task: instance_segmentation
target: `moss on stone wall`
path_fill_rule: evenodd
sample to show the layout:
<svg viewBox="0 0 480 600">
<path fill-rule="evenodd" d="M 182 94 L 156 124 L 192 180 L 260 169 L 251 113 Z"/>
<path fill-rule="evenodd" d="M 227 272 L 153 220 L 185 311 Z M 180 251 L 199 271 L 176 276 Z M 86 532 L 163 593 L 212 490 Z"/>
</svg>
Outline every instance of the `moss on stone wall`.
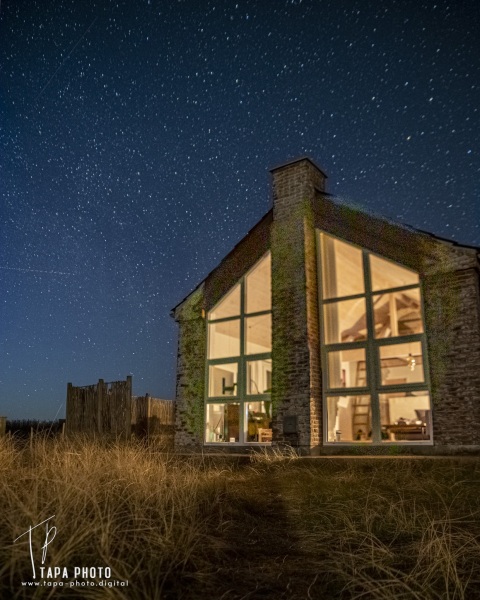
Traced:
<svg viewBox="0 0 480 600">
<path fill-rule="evenodd" d="M 461 308 L 461 289 L 458 284 L 455 272 L 455 264 L 451 249 L 439 243 L 434 243 L 427 241 L 422 244 L 423 270 L 426 274 L 424 289 L 425 320 L 428 345 L 432 398 L 433 402 L 437 403 L 441 398 L 440 390 L 447 377 L 450 360 L 449 356 L 454 349 L 455 326 L 459 319 Z"/>
<path fill-rule="evenodd" d="M 291 378 L 290 374 L 298 349 L 298 342 L 294 339 L 298 329 L 291 326 L 292 321 L 300 312 L 306 328 L 305 304 L 298 306 L 292 291 L 305 290 L 306 283 L 304 263 L 305 259 L 304 236 L 304 228 L 308 226 L 313 227 L 313 215 L 309 200 L 304 200 L 301 205 L 291 210 L 287 217 L 274 221 L 272 228 L 271 246 L 272 250 L 272 295 L 274 318 L 274 325 L 272 345 L 273 378 L 272 395 L 273 415 L 277 414 L 278 409 L 291 392 Z"/>
<path fill-rule="evenodd" d="M 203 314 L 203 288 L 194 291 L 181 308 L 178 318 L 180 324 L 179 341 L 179 363 L 178 368 L 179 376 L 177 397 L 184 429 L 199 442 L 203 439 L 204 419 L 205 371 L 206 347 L 206 323 Z"/>
</svg>

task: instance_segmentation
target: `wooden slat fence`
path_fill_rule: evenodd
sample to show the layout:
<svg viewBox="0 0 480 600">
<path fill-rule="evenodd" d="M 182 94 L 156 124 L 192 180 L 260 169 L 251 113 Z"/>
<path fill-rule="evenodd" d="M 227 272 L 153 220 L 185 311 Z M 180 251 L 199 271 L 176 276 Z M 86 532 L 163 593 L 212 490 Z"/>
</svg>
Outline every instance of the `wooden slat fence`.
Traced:
<svg viewBox="0 0 480 600">
<path fill-rule="evenodd" d="M 67 387 L 66 418 L 66 433 L 79 433 L 130 437 L 131 428 L 132 396 L 132 377 L 128 376 L 125 381 L 106 382 L 101 378 L 97 384 L 81 387 L 77 387 L 69 383 Z"/>
<path fill-rule="evenodd" d="M 168 443 L 173 440 L 175 415 L 175 402 L 168 400 L 153 398 L 149 395 L 132 397 L 132 377 L 128 376 L 125 381 L 120 381 L 107 383 L 101 378 L 97 384 L 79 387 L 68 384 L 67 389 L 66 418 L 66 434 L 79 433 L 102 436 L 128 437 L 132 434 L 141 438 L 162 438 L 162 442 Z"/>
<path fill-rule="evenodd" d="M 175 403 L 171 400 L 166 400 L 152 397 L 148 395 L 142 396 L 134 397 L 132 403 L 132 415 L 131 419 L 132 427 L 132 432 L 138 437 L 145 437 L 150 438 L 154 436 L 164 436 L 173 435 L 175 419 Z"/>
</svg>

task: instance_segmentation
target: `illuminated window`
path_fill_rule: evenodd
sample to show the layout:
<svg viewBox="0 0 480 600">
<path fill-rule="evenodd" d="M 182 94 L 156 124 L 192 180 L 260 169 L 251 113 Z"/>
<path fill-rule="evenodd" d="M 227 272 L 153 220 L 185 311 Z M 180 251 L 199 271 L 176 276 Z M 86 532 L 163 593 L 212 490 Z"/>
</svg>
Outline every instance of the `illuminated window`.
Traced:
<svg viewBox="0 0 480 600">
<path fill-rule="evenodd" d="M 271 423 L 272 417 L 271 411 L 272 361 L 271 357 L 272 339 L 271 306 L 271 258 L 269 252 L 208 312 L 207 385 L 205 443 L 230 444 L 270 443 L 272 435 Z"/>
<path fill-rule="evenodd" d="M 327 443 L 352 442 L 385 443 L 392 442 L 431 443 L 431 408 L 426 360 L 425 333 L 419 275 L 410 269 L 325 233 L 317 232 L 320 272 L 319 282 L 321 304 L 323 388 L 325 401 L 325 439 Z"/>
</svg>

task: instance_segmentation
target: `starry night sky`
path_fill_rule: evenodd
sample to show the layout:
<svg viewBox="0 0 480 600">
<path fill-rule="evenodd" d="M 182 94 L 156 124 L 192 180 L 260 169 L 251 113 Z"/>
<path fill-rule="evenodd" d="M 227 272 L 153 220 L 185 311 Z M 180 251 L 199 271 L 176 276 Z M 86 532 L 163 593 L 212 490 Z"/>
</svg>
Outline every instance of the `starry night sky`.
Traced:
<svg viewBox="0 0 480 600">
<path fill-rule="evenodd" d="M 125 2 L 62 0 L 3 0 L 0 11 L 0 414 L 13 418 L 51 419 L 64 416 L 67 381 L 79 386 L 94 383 L 101 377 L 110 382 L 133 373 L 134 393 L 174 398 L 176 325 L 168 313 L 262 217 L 271 204 L 269 167 L 308 154 L 329 174 L 328 190 L 356 206 L 466 244 L 480 245 L 480 122 L 480 7 L 477 1 L 257 0 L 130 0 Z"/>
</svg>

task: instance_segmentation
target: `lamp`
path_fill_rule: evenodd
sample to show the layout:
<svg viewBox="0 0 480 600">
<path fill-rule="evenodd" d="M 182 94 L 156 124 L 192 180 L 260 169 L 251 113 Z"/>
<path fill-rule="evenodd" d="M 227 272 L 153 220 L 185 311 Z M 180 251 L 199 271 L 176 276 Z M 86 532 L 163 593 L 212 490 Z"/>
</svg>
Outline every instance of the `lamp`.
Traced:
<svg viewBox="0 0 480 600">
<path fill-rule="evenodd" d="M 407 359 L 407 363 L 411 371 L 414 371 L 416 366 L 416 360 L 414 356 L 410 353 L 409 354 Z"/>
<path fill-rule="evenodd" d="M 226 379 L 224 378 L 222 378 L 222 395 L 225 395 L 226 392 L 230 392 L 234 393 L 235 392 L 235 388 L 237 385 L 237 383 L 235 382 L 230 386 L 226 386 Z"/>
</svg>

